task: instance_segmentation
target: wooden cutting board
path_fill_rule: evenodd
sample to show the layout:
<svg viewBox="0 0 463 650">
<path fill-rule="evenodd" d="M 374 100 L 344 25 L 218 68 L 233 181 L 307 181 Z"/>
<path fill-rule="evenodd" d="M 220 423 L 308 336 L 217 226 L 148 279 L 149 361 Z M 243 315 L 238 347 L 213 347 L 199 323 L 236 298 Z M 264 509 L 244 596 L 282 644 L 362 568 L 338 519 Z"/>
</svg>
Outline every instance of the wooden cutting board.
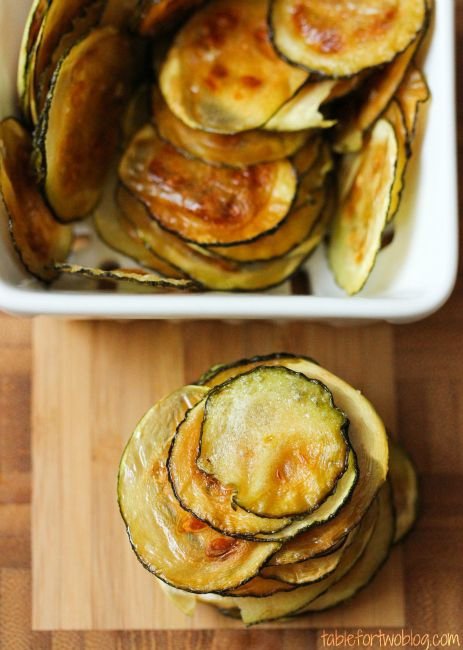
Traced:
<svg viewBox="0 0 463 650">
<path fill-rule="evenodd" d="M 224 618 L 206 606 L 199 606 L 193 619 L 183 615 L 168 601 L 150 575 L 138 563 L 129 546 L 116 502 L 116 477 L 119 459 L 130 433 L 144 412 L 158 399 L 201 375 L 211 365 L 254 355 L 280 351 L 308 354 L 364 391 L 375 404 L 392 431 L 396 423 L 391 329 L 386 325 L 357 329 L 339 329 L 309 324 L 276 325 L 268 323 L 229 324 L 214 322 L 175 324 L 164 322 L 68 322 L 41 318 L 34 323 L 33 411 L 32 422 L 33 482 L 32 541 L 33 563 L 33 629 L 42 630 L 216 629 L 240 627 L 237 622 Z M 314 615 L 283 626 L 316 628 L 329 627 L 399 627 L 404 625 L 404 592 L 400 549 L 396 549 L 385 567 L 370 586 L 350 603 L 327 613 Z"/>
</svg>

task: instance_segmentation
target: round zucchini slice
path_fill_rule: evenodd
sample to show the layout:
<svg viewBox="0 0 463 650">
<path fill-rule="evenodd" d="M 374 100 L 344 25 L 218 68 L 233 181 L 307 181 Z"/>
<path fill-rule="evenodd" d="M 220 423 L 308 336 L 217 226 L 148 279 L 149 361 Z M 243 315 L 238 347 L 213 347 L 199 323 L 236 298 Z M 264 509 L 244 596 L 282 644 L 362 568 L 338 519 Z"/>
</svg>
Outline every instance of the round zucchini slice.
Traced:
<svg viewBox="0 0 463 650">
<path fill-rule="evenodd" d="M 396 98 L 403 112 L 408 136 L 408 144 L 410 150 L 415 134 L 420 105 L 426 103 L 430 98 L 430 91 L 423 72 L 412 63 L 397 91 Z"/>
<path fill-rule="evenodd" d="M 311 611 L 321 611 L 335 606 L 342 602 L 351 598 L 367 585 L 377 573 L 389 555 L 395 532 L 395 523 L 393 501 L 391 495 L 390 485 L 386 484 L 382 489 L 378 498 L 379 506 L 379 514 L 371 537 L 362 555 L 350 570 L 339 580 L 324 593 L 302 610 L 301 614 Z"/>
<path fill-rule="evenodd" d="M 267 26 L 268 0 L 217 0 L 196 12 L 179 32 L 169 52 L 160 74 L 160 87 L 170 109 L 183 121 L 191 127 L 220 133 L 229 134 L 257 128 L 266 123 L 284 103 L 288 101 L 305 82 L 308 76 L 306 72 L 290 65 L 281 59 L 272 47 Z"/>
<path fill-rule="evenodd" d="M 149 411 L 138 425 L 124 452 L 121 462 L 118 481 L 118 496 L 120 508 L 132 546 L 142 564 L 157 577 L 176 588 L 196 593 L 221 592 L 239 587 L 256 575 L 263 564 L 278 548 L 278 544 L 261 544 L 222 536 L 181 508 L 170 486 L 166 465 L 167 454 L 176 428 L 183 419 L 187 411 L 207 394 L 207 389 L 196 386 L 190 386 L 174 393 L 160 402 Z"/>
<path fill-rule="evenodd" d="M 54 268 L 58 271 L 72 276 L 94 280 L 105 280 L 117 283 L 129 283 L 148 288 L 163 290 L 191 290 L 198 289 L 198 285 L 191 280 L 163 277 L 140 268 L 130 269 L 119 269 L 109 270 L 72 264 L 60 263 L 55 263 Z"/>
<path fill-rule="evenodd" d="M 298 255 L 264 262 L 244 264 L 225 259 L 207 251 L 189 245 L 183 240 L 162 228 L 150 217 L 145 206 L 123 188 L 118 193 L 118 201 L 125 214 L 136 228 L 138 235 L 153 252 L 207 288 L 217 290 L 229 290 L 250 291 L 267 289 L 282 283 L 296 271 L 307 255 L 305 249 Z"/>
<path fill-rule="evenodd" d="M 345 415 L 336 407 L 329 389 L 318 381 L 282 367 L 262 367 L 239 376 L 213 390 L 206 399 L 197 464 L 200 469 L 223 486 L 232 486 L 234 504 L 261 517 L 280 518 L 300 516 L 314 511 L 333 493 L 339 480 L 346 470 L 349 447 L 347 436 L 348 422 Z"/>
<path fill-rule="evenodd" d="M 105 27 L 94 31 L 71 49 L 69 53 L 61 59 L 53 77 L 51 89 L 35 135 L 35 163 L 49 203 L 61 220 L 68 222 L 85 217 L 96 207 L 102 193 L 104 180 L 117 146 L 121 115 L 133 82 L 135 56 L 131 40 L 111 27 Z"/>
<path fill-rule="evenodd" d="M 266 163 L 241 170 L 215 167 L 202 162 L 185 157 L 172 146 L 161 139 L 152 125 L 146 125 L 133 139 L 121 162 L 119 172 L 123 185 L 144 203 L 155 220 L 165 229 L 188 241 L 205 245 L 228 245 L 252 240 L 275 229 L 288 214 L 296 193 L 297 181 L 294 169 L 288 160 Z"/>
<path fill-rule="evenodd" d="M 272 563 L 285 564 L 311 558 L 330 550 L 336 544 L 359 523 L 387 477 L 389 456 L 387 434 L 383 423 L 369 401 L 358 391 L 342 380 L 312 361 L 302 358 L 294 358 L 280 354 L 261 358 L 245 360 L 232 365 L 219 368 L 207 376 L 207 386 L 212 388 L 221 384 L 234 377 L 260 366 L 283 366 L 313 379 L 317 379 L 329 388 L 336 404 L 349 418 L 349 438 L 351 446 L 357 457 L 358 479 L 354 490 L 347 491 L 342 502 L 341 495 L 341 485 L 349 475 L 349 468 L 339 482 L 337 491 L 340 503 L 338 508 L 332 510 L 326 521 L 320 516 L 328 501 L 313 513 L 311 525 L 307 526 L 308 530 L 304 532 L 303 520 L 294 522 L 281 532 L 288 534 L 291 529 L 300 525 L 299 534 L 285 543 L 277 554 L 272 557 Z M 357 476 L 353 462 L 354 475 Z M 331 499 L 336 498 L 335 493 Z M 317 514 L 320 518 L 316 521 Z"/>
<path fill-rule="evenodd" d="M 321 0 L 316 3 L 297 0 L 271 0 L 270 21 L 275 47 L 286 59 L 307 69 L 331 77 L 347 77 L 366 69 L 389 62 L 415 40 L 423 28 L 426 20 L 426 0 L 358 0 L 354 3 L 346 0 L 334 3 L 330 0 Z"/>
<path fill-rule="evenodd" d="M 341 189 L 339 204 L 336 210 L 331 230 L 328 251 L 328 259 L 336 281 L 340 287 L 350 295 L 358 293 L 364 286 L 374 266 L 381 244 L 382 234 L 387 223 L 390 210 L 392 193 L 397 173 L 398 143 L 395 131 L 391 123 L 381 118 L 376 124 L 360 152 L 344 158 L 339 174 L 341 183 L 347 185 Z"/>
<path fill-rule="evenodd" d="M 184 154 L 192 156 L 209 164 L 239 168 L 278 160 L 292 155 L 300 149 L 308 139 L 307 133 L 302 131 L 296 131 L 292 133 L 273 133 L 256 129 L 232 135 L 215 134 L 191 128 L 176 116 L 168 107 L 158 89 L 153 90 L 153 118 L 160 136 Z"/>
<path fill-rule="evenodd" d="M 371 539 L 376 521 L 379 516 L 378 512 L 373 506 L 366 514 L 360 524 L 352 542 L 343 555 L 342 559 L 334 572 L 325 578 L 317 582 L 297 588 L 289 593 L 276 593 L 266 598 L 242 598 L 236 602 L 240 609 L 243 622 L 248 625 L 277 620 L 290 615 L 296 614 L 324 593 L 350 571 L 361 557 Z"/>
<path fill-rule="evenodd" d="M 49 282 L 55 279 L 58 273 L 53 264 L 66 260 L 70 250 L 72 241 L 72 232 L 70 228 L 57 223 L 52 213 L 44 201 L 30 170 L 30 160 L 32 149 L 30 134 L 14 118 L 8 118 L 0 123 L 0 191 L 9 221 L 9 228 L 13 244 L 25 268 L 33 275 L 42 281 Z"/>
<path fill-rule="evenodd" d="M 418 505 L 418 480 L 415 468 L 411 459 L 402 447 L 396 442 L 390 439 L 390 462 L 389 479 L 391 483 L 394 507 L 396 515 L 396 525 L 394 543 L 398 542 L 406 536 L 413 526 L 417 517 Z"/>
</svg>

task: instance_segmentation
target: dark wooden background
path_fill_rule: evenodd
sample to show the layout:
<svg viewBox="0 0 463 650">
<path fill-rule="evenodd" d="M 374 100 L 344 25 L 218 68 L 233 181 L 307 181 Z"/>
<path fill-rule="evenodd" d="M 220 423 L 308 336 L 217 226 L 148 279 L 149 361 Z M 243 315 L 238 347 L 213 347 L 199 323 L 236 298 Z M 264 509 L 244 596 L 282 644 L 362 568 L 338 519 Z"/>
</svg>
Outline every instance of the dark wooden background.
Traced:
<svg viewBox="0 0 463 650">
<path fill-rule="evenodd" d="M 426 480 L 421 484 L 422 516 L 414 532 L 404 543 L 405 588 L 407 628 L 422 633 L 458 632 L 463 646 L 463 398 L 463 270 L 460 264 L 459 280 L 451 301 L 438 313 L 422 323 L 394 328 L 395 359 L 400 437 L 411 452 Z M 31 322 L 0 315 L 0 650 L 204 650 L 233 650 L 247 647 L 257 650 L 296 650 L 323 647 L 319 632 L 293 631 L 183 632 L 100 632 L 83 633 L 63 632 L 35 633 L 31 631 L 31 586 L 30 509 L 31 485 L 30 424 Z M 463 188 L 463 0 L 455 0 L 457 48 L 459 186 Z M 463 202 L 460 192 L 460 214 Z"/>
</svg>

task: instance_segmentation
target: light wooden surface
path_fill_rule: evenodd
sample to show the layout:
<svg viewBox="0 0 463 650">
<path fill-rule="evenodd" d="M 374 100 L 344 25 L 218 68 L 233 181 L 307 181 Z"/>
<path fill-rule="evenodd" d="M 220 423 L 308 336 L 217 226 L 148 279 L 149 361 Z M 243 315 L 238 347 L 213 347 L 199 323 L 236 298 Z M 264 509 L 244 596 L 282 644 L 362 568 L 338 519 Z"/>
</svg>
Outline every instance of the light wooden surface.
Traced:
<svg viewBox="0 0 463 650">
<path fill-rule="evenodd" d="M 282 326 L 260 323 L 233 325 L 215 322 L 178 325 L 151 322 L 125 323 L 95 322 L 91 323 L 38 319 L 34 325 L 34 354 L 32 430 L 32 453 L 34 461 L 32 514 L 33 584 L 33 628 L 41 630 L 66 629 L 209 629 L 242 628 L 240 623 L 224 617 L 208 606 L 199 606 L 192 619 L 180 614 L 149 575 L 138 563 L 130 548 L 115 501 L 115 480 L 119 460 L 130 432 L 147 409 L 161 397 L 200 376 L 212 364 L 275 351 L 287 351 L 316 357 L 322 364 L 352 382 L 374 402 L 391 430 L 396 430 L 392 330 L 386 324 L 366 329 L 337 329 L 305 324 Z M 349 624 L 364 627 L 399 626 L 405 623 L 402 571 L 399 549 L 367 592 L 347 606 L 333 611 L 300 619 L 288 627 L 319 627 Z"/>
<path fill-rule="evenodd" d="M 425 633 L 460 632 L 460 646 L 463 642 L 463 490 L 463 413 L 461 403 L 463 391 L 463 276 L 460 271 L 459 283 L 451 300 L 438 314 L 420 324 L 392 328 L 396 384 L 398 429 L 401 437 L 417 462 L 421 477 L 421 516 L 416 528 L 403 545 L 403 561 L 406 629 Z M 31 326 L 29 321 L 0 317 L 0 650 L 240 650 L 247 647 L 256 650 L 295 650 L 322 649 L 321 631 L 311 630 L 242 630 L 154 632 L 150 631 L 72 632 L 32 632 L 31 531 L 31 479 L 30 426 Z M 458 70 L 457 78 L 459 89 L 458 109 L 459 123 L 463 125 L 463 0 L 454 0 L 457 18 Z M 463 126 L 459 130 L 460 187 L 463 187 Z"/>
</svg>

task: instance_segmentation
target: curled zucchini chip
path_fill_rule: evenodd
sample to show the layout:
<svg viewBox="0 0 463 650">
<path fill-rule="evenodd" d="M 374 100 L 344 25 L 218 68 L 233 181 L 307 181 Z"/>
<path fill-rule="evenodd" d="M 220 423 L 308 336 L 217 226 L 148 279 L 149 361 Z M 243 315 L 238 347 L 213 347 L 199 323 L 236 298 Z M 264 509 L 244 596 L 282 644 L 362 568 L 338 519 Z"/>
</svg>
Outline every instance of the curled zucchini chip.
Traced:
<svg viewBox="0 0 463 650">
<path fill-rule="evenodd" d="M 141 0 L 141 15 L 138 26 L 139 32 L 145 36 L 152 36 L 160 31 L 170 27 L 185 16 L 189 10 L 201 4 L 205 0 Z"/>
<path fill-rule="evenodd" d="M 174 393 L 160 402 L 147 413 L 137 427 L 124 452 L 119 470 L 118 489 L 119 506 L 134 550 L 143 565 L 157 577 L 174 587 L 195 593 L 220 592 L 236 588 L 256 575 L 262 565 L 277 548 L 278 544 L 263 544 L 234 539 L 220 535 L 181 508 L 170 487 L 165 463 L 169 447 L 177 426 L 185 416 L 186 411 L 205 396 L 208 390 L 197 386 L 190 386 Z"/>
<path fill-rule="evenodd" d="M 396 525 L 394 543 L 398 542 L 405 537 L 414 525 L 417 516 L 418 506 L 418 481 L 416 471 L 412 461 L 408 455 L 399 444 L 390 439 L 390 466 L 389 479 L 391 483 L 394 507 L 396 515 Z"/>
<path fill-rule="evenodd" d="M 336 81 L 328 80 L 327 81 L 309 82 L 302 87 L 296 94 L 296 95 L 283 105 L 271 119 L 264 125 L 264 129 L 271 131 L 285 131 L 289 132 L 303 129 L 320 128 L 327 128 L 334 125 L 336 121 L 330 120 L 326 120 L 320 110 L 321 105 L 328 100 L 336 85 Z"/>
<path fill-rule="evenodd" d="M 250 262 L 260 260 L 269 260 L 278 258 L 290 252 L 311 234 L 322 213 L 326 198 L 326 193 L 324 188 L 306 191 L 305 192 L 301 182 L 298 193 L 305 193 L 304 199 L 300 202 L 297 196 L 296 204 L 279 228 L 274 232 L 259 238 L 255 242 L 227 247 L 213 247 L 211 250 L 226 258 L 242 262 Z"/>
<path fill-rule="evenodd" d="M 17 79 L 17 88 L 20 107 L 25 118 L 31 120 L 30 102 L 31 82 L 31 77 L 33 69 L 33 56 L 38 36 L 39 35 L 42 23 L 47 11 L 49 2 L 48 0 L 34 0 L 30 9 L 24 30 L 21 43 L 19 55 Z"/>
<path fill-rule="evenodd" d="M 121 115 L 133 82 L 135 56 L 131 40 L 109 26 L 94 31 L 71 49 L 61 60 L 53 76 L 52 85 L 35 137 L 35 161 L 39 175 L 49 202 L 62 221 L 72 221 L 83 217 L 90 213 L 98 203 L 103 187 L 103 183 L 117 145 Z M 63 112 L 63 106 L 68 106 L 67 110 Z"/>
<path fill-rule="evenodd" d="M 227 596 L 238 597 L 245 597 L 264 598 L 272 595 L 276 593 L 287 592 L 294 590 L 295 586 L 281 581 L 277 579 L 270 579 L 258 576 L 234 590 L 227 592 Z"/>
<path fill-rule="evenodd" d="M 197 464 L 199 468 L 223 486 L 232 486 L 234 503 L 247 511 L 265 517 L 295 517 L 314 511 L 331 495 L 346 469 L 349 448 L 346 436 L 348 422 L 345 416 L 334 404 L 330 391 L 318 381 L 282 367 L 262 367 L 239 376 L 213 390 L 207 397 Z"/>
<path fill-rule="evenodd" d="M 339 580 L 324 593 L 302 610 L 301 614 L 310 611 L 321 611 L 333 607 L 355 595 L 371 581 L 388 557 L 394 536 L 395 528 L 394 508 L 389 483 L 382 488 L 378 497 L 379 513 L 372 535 L 363 553 L 351 569 Z"/>
<path fill-rule="evenodd" d="M 344 121 L 336 136 L 334 147 L 340 153 L 354 152 L 361 149 L 363 141 L 363 135 L 376 121 L 387 107 L 401 83 L 412 58 L 418 46 L 418 41 L 415 41 L 403 52 L 385 67 L 373 72 L 362 86 L 352 103 L 350 110 L 351 118 Z"/>
<path fill-rule="evenodd" d="M 344 159 L 340 173 L 341 179 L 349 179 L 347 186 L 343 188 L 332 226 L 328 250 L 328 259 L 338 285 L 350 295 L 358 293 L 364 286 L 374 266 L 377 255 L 381 247 L 381 237 L 390 213 L 391 198 L 397 172 L 398 144 L 394 128 L 390 122 L 381 118 L 376 124 L 360 152 Z"/>
<path fill-rule="evenodd" d="M 201 520 L 222 533 L 234 536 L 251 537 L 261 532 L 275 532 L 282 529 L 290 523 L 291 519 L 279 519 L 263 518 L 236 506 L 233 500 L 234 490 L 232 486 L 223 485 L 212 476 L 201 470 L 197 463 L 201 438 L 201 429 L 205 413 L 205 398 L 191 410 L 178 428 L 171 447 L 167 464 L 170 480 L 175 493 L 181 505 Z"/>
<path fill-rule="evenodd" d="M 344 577 L 354 566 L 361 557 L 372 537 L 373 531 L 379 514 L 374 507 L 366 513 L 359 526 L 353 541 L 346 550 L 335 571 L 325 578 L 317 582 L 296 589 L 289 593 L 277 593 L 266 598 L 242 598 L 236 602 L 240 609 L 243 622 L 249 625 L 280 619 L 286 616 L 296 614 L 324 593 L 333 585 Z"/>
<path fill-rule="evenodd" d="M 184 154 L 192 156 L 209 164 L 241 168 L 262 163 L 275 161 L 292 155 L 303 146 L 308 137 L 306 132 L 297 131 L 293 133 L 272 133 L 256 129 L 232 135 L 215 134 L 191 128 L 176 116 L 168 107 L 159 91 L 156 88 L 153 92 L 153 117 L 160 136 Z"/>
<path fill-rule="evenodd" d="M 25 268 L 33 275 L 46 282 L 52 281 L 58 274 L 53 263 L 64 261 L 67 257 L 72 243 L 72 232 L 69 227 L 58 224 L 50 210 L 43 200 L 30 169 L 30 160 L 32 145 L 29 133 L 13 117 L 0 122 L 0 192 L 8 215 L 10 232 L 14 246 Z"/>
<path fill-rule="evenodd" d="M 138 235 L 153 252 L 207 288 L 217 290 L 229 290 L 250 291 L 266 289 L 282 283 L 296 271 L 310 251 L 313 244 L 307 244 L 294 256 L 257 263 L 243 264 L 229 260 L 188 245 L 185 241 L 160 227 L 158 223 L 150 217 L 145 206 L 123 188 L 118 193 L 118 201 L 124 212 L 136 228 Z"/>
<path fill-rule="evenodd" d="M 410 148 L 415 135 L 417 120 L 421 104 L 426 103 L 430 97 L 430 91 L 423 73 L 412 63 L 397 91 L 396 98 L 403 112 L 408 136 L 408 143 Z"/>
<path fill-rule="evenodd" d="M 391 192 L 390 202 L 387 220 L 389 222 L 395 217 L 399 208 L 405 183 L 405 175 L 409 158 L 408 153 L 408 135 L 403 112 L 398 102 L 393 100 L 383 117 L 390 122 L 394 129 L 397 142 L 397 156 L 396 171 L 394 181 Z"/>
<path fill-rule="evenodd" d="M 207 378 L 207 385 L 212 388 L 221 384 L 229 379 L 261 365 L 282 366 L 318 380 L 328 387 L 333 395 L 335 404 L 349 417 L 349 441 L 357 457 L 358 479 L 354 490 L 350 489 L 341 500 L 341 484 L 349 475 L 349 468 L 339 482 L 337 492 L 329 499 L 339 498 L 338 508 L 333 508 L 325 520 L 321 516 L 323 510 L 328 504 L 329 500 L 313 513 L 309 530 L 302 532 L 305 528 L 301 521 L 295 521 L 282 532 L 286 533 L 300 525 L 298 536 L 288 541 L 272 559 L 272 563 L 284 564 L 308 559 L 330 550 L 336 544 L 360 522 L 386 478 L 388 467 L 388 442 L 384 424 L 368 400 L 352 387 L 328 371 L 309 360 L 300 358 L 292 359 L 290 355 L 278 355 L 254 360 L 244 360 L 236 364 L 219 369 Z"/>
<path fill-rule="evenodd" d="M 77 277 L 85 278 L 93 280 L 106 280 L 114 282 L 130 283 L 155 289 L 166 290 L 190 290 L 199 289 L 198 285 L 191 280 L 187 279 L 162 277 L 151 273 L 141 268 L 129 269 L 120 269 L 108 270 L 72 264 L 60 263 L 55 263 L 54 267 L 57 271 Z"/>
<path fill-rule="evenodd" d="M 186 158 L 171 145 L 162 141 L 152 126 L 146 125 L 133 139 L 121 162 L 119 173 L 123 184 L 145 204 L 153 217 L 165 229 L 178 235 L 185 240 L 207 245 L 231 244 L 252 240 L 276 228 L 288 213 L 296 193 L 297 179 L 293 168 L 288 160 L 266 163 L 241 170 L 214 167 L 200 161 Z"/>
<path fill-rule="evenodd" d="M 178 34 L 162 68 L 160 76 L 160 87 L 170 109 L 183 121 L 191 127 L 221 133 L 229 134 L 256 128 L 266 123 L 284 103 L 288 101 L 307 79 L 307 73 L 288 64 L 279 57 L 272 46 L 267 27 L 268 0 L 218 0 L 197 11 Z"/>
<path fill-rule="evenodd" d="M 332 77 L 347 77 L 366 69 L 386 63 L 392 60 L 417 38 L 424 26 L 426 18 L 426 0 L 358 0 L 354 3 L 345 1 L 335 3 L 325 0 L 315 3 L 296 0 L 272 0 L 270 20 L 275 45 L 285 58 L 310 70 Z"/>
</svg>

